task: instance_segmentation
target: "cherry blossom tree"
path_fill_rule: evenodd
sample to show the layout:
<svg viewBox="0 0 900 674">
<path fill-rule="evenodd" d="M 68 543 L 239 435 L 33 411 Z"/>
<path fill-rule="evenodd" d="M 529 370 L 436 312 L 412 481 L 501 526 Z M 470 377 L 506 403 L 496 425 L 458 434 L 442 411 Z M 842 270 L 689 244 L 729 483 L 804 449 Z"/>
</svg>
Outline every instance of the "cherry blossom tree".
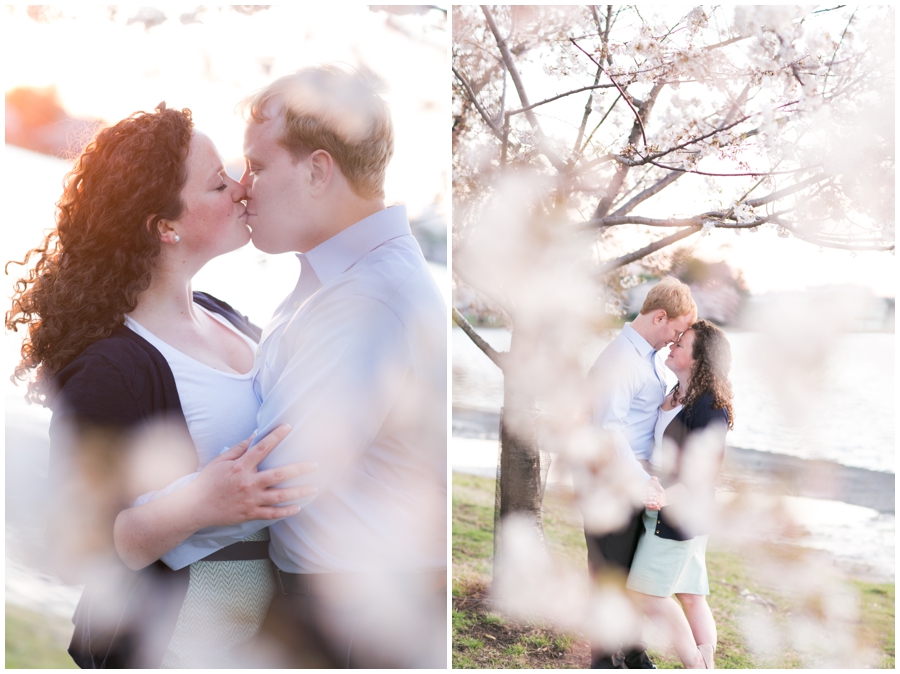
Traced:
<svg viewBox="0 0 900 674">
<path fill-rule="evenodd" d="M 475 292 L 512 330 L 509 352 L 498 352 L 454 309 L 454 320 L 505 375 L 497 514 L 526 513 L 540 530 L 542 461 L 538 449 L 542 432 L 575 457 L 586 440 L 572 421 L 583 404 L 581 381 L 585 367 L 573 354 L 607 311 L 615 312 L 623 289 L 636 282 L 626 271 L 631 262 L 662 257 L 675 242 L 730 230 L 735 237 L 769 229 L 823 248 L 882 251 L 894 250 L 893 9 L 889 7 L 720 6 L 683 11 L 642 6 L 458 6 L 453 9 L 453 111 L 454 282 Z"/>
<path fill-rule="evenodd" d="M 894 252 L 894 155 L 893 8 L 886 6 L 765 6 L 678 9 L 642 6 L 457 6 L 453 8 L 453 282 L 504 321 L 511 334 L 509 351 L 496 351 L 455 308 L 454 320 L 504 375 L 494 543 L 494 590 L 509 611 L 523 615 L 540 614 L 567 628 L 616 641 L 637 624 L 619 585 L 585 586 L 553 565 L 541 543 L 542 480 L 549 448 L 581 479 L 574 497 L 588 527 L 599 533 L 617 529 L 640 499 L 613 458 L 608 441 L 585 420 L 584 346 L 609 314 L 621 313 L 622 291 L 639 282 L 629 270 L 634 262 L 663 268 L 674 244 L 708 236 L 749 237 L 768 229 L 822 248 Z M 869 657 L 854 640 L 855 595 L 816 560 L 774 554 L 761 542 L 770 532 L 790 530 L 782 501 L 738 496 L 720 517 L 719 525 L 769 584 L 802 599 L 786 630 L 762 612 L 748 614 L 743 624 L 752 648 L 802 650 L 808 665 L 849 666 Z M 805 355 L 821 351 L 821 339 L 784 345 L 767 366 L 786 392 L 806 391 Z M 808 319 L 794 315 L 782 323 L 775 344 Z"/>
</svg>

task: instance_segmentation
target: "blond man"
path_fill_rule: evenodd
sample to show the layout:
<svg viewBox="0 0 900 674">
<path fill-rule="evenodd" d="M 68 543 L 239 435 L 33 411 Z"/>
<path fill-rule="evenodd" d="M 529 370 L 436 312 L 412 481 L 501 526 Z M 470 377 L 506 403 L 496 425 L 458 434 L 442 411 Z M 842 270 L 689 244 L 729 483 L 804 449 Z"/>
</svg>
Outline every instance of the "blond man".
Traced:
<svg viewBox="0 0 900 674">
<path fill-rule="evenodd" d="M 672 277 L 666 277 L 650 290 L 637 317 L 630 323 L 626 323 L 619 335 L 606 347 L 590 370 L 589 381 L 593 395 L 593 421 L 596 426 L 611 434 L 619 460 L 625 464 L 636 478 L 651 487 L 650 464 L 653 452 L 654 434 L 658 411 L 667 393 L 664 366 L 657 357 L 658 350 L 675 341 L 697 319 L 697 308 L 687 285 Z M 628 574 L 641 530 L 641 511 L 637 511 L 623 530 L 598 535 L 585 531 L 590 569 L 595 572 L 602 568 L 616 567 Z M 618 667 L 623 657 L 627 668 L 654 668 L 652 663 L 641 646 L 616 656 L 592 648 L 592 668 Z"/>
<path fill-rule="evenodd" d="M 317 487 L 316 497 L 299 501 L 300 511 L 272 525 L 269 551 L 276 568 L 277 588 L 264 631 L 285 649 L 268 666 L 313 667 L 446 667 L 446 308 L 401 206 L 384 208 L 384 176 L 394 148 L 390 112 L 371 81 L 358 73 L 333 66 L 318 66 L 281 78 L 246 100 L 245 172 L 241 182 L 247 190 L 247 210 L 254 246 L 268 253 L 296 252 L 301 264 L 299 280 L 264 331 L 257 356 L 256 392 L 262 401 L 258 417 L 259 438 L 284 422 L 293 428 L 260 469 L 276 468 L 302 459 L 318 463 L 317 473 L 295 481 Z M 171 565 L 183 565 L 244 537 L 267 522 L 200 532 L 163 559 Z"/>
</svg>

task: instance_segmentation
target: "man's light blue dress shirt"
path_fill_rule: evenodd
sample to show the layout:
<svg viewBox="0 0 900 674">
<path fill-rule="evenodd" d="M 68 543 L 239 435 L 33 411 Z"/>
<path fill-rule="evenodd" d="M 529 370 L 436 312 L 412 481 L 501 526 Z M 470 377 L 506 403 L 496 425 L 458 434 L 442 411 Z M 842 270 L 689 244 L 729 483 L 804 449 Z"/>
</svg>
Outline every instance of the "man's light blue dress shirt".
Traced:
<svg viewBox="0 0 900 674">
<path fill-rule="evenodd" d="M 659 408 L 665 399 L 667 388 L 665 368 L 659 361 L 656 350 L 627 322 L 619 335 L 606 347 L 590 370 L 589 377 L 594 394 L 593 413 L 595 425 L 613 433 L 617 455 L 644 481 L 651 477 L 638 460 L 650 461 L 653 453 L 654 433 Z"/>
<path fill-rule="evenodd" d="M 304 508 L 296 515 L 273 523 L 260 521 L 201 530 L 162 558 L 172 568 L 181 568 L 271 523 L 270 557 L 281 570 L 294 573 L 358 572 L 439 569 L 446 566 L 447 315 L 444 301 L 409 226 L 404 206 L 385 209 L 351 226 L 305 254 L 299 254 L 301 273 L 296 288 L 283 302 L 264 331 L 257 356 L 261 362 L 255 384 L 261 405 L 258 416 L 259 439 L 282 423 L 291 423 L 292 431 L 260 465 L 261 470 L 299 461 L 316 461 L 319 469 L 294 483 L 316 485 L 317 495 L 299 502 Z"/>
</svg>

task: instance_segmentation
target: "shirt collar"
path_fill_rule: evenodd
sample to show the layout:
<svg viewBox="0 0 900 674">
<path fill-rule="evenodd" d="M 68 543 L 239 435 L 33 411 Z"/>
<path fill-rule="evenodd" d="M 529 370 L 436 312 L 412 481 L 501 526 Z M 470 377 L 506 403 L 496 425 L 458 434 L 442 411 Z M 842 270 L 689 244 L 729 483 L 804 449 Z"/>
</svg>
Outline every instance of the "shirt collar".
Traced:
<svg viewBox="0 0 900 674">
<path fill-rule="evenodd" d="M 352 225 L 304 254 L 298 254 L 302 264 L 304 259 L 308 260 L 320 282 L 324 285 L 351 267 L 368 253 L 392 239 L 411 233 L 405 206 L 400 205 L 384 209 Z"/>
<path fill-rule="evenodd" d="M 647 357 L 656 352 L 652 345 L 633 328 L 631 323 L 625 323 L 622 332 L 623 336 L 633 344 L 642 357 Z"/>
</svg>

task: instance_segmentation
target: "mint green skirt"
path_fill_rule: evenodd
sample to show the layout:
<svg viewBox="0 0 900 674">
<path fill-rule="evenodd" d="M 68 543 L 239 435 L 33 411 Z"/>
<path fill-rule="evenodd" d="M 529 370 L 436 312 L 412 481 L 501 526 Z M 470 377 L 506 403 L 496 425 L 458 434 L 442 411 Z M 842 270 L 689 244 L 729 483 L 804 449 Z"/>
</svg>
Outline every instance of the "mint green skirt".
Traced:
<svg viewBox="0 0 900 674">
<path fill-rule="evenodd" d="M 643 519 L 644 530 L 641 534 L 626 584 L 626 588 L 645 594 L 661 597 L 668 597 L 677 593 L 709 595 L 709 586 L 705 558 L 708 535 L 702 535 L 686 541 L 678 541 L 660 538 L 654 534 L 657 518 L 657 511 L 644 510 Z"/>
</svg>

